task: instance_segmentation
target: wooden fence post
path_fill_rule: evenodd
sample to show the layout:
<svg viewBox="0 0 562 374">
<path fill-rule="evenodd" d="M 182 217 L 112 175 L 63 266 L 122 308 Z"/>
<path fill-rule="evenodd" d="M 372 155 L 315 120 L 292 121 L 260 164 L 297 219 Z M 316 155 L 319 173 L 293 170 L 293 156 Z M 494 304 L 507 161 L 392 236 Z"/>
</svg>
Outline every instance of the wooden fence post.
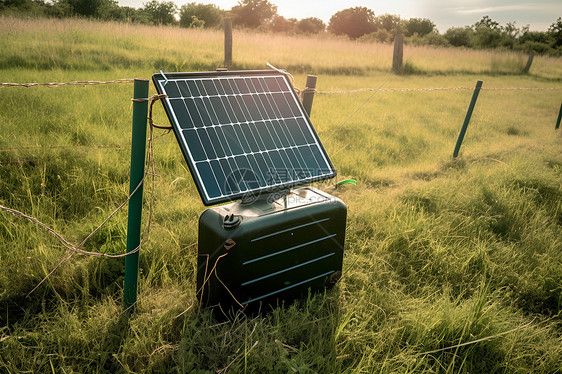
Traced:
<svg viewBox="0 0 562 374">
<path fill-rule="evenodd" d="M 306 86 L 305 90 L 302 95 L 302 99 L 303 107 L 310 118 L 313 101 L 317 80 L 317 76 L 311 75 L 307 76 Z"/>
<path fill-rule="evenodd" d="M 225 18 L 224 21 L 224 63 L 225 67 L 229 67 L 232 63 L 232 20 L 229 18 Z"/>
<path fill-rule="evenodd" d="M 392 69 L 394 73 L 398 74 L 402 72 L 403 64 L 403 36 L 400 32 L 395 36 L 394 43 L 394 51 L 393 56 Z"/>
<path fill-rule="evenodd" d="M 556 127 L 553 129 L 558 130 L 560 127 L 560 121 L 562 118 L 562 104 L 560 104 L 560 111 L 558 113 L 558 120 L 556 122 Z"/>
<path fill-rule="evenodd" d="M 534 51 L 530 51 L 527 62 L 523 70 L 523 73 L 528 73 L 532 64 L 534 57 Z"/>
</svg>

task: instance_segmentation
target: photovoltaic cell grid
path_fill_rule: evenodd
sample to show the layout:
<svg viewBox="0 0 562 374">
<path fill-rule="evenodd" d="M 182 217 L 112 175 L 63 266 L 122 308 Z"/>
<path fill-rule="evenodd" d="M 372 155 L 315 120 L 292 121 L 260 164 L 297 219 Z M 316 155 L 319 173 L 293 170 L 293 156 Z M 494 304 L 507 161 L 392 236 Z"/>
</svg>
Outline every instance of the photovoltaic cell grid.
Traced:
<svg viewBox="0 0 562 374">
<path fill-rule="evenodd" d="M 158 91 L 168 96 L 163 103 L 202 197 L 206 205 L 218 203 L 249 194 L 301 184 L 335 176 L 335 171 L 287 79 L 284 75 L 277 75 L 268 71 L 258 75 L 204 76 L 194 76 L 178 74 L 154 75 L 153 79 Z"/>
</svg>

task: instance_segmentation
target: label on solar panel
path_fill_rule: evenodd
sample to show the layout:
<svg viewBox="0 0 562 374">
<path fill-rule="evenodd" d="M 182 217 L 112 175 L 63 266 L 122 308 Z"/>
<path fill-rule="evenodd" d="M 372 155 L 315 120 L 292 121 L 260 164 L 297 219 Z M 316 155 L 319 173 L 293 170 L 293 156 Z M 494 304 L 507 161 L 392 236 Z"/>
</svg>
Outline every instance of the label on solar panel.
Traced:
<svg viewBox="0 0 562 374">
<path fill-rule="evenodd" d="M 274 71 L 179 73 L 154 74 L 153 81 L 158 93 L 168 95 L 162 102 L 203 201 L 205 205 L 216 204 L 249 195 L 305 184 L 335 176 L 336 172 L 286 75 Z"/>
</svg>

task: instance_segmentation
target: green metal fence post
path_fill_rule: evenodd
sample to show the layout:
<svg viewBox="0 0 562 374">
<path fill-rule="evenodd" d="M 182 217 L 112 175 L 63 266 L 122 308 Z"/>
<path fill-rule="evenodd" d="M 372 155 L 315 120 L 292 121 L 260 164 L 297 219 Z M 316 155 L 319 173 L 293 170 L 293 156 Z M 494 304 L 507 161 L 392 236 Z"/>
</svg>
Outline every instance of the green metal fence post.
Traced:
<svg viewBox="0 0 562 374">
<path fill-rule="evenodd" d="M 481 81 L 477 81 L 469 107 L 463 124 L 459 134 L 453 154 L 453 158 L 457 157 L 465 135 L 475 105 L 483 82 Z"/>
<path fill-rule="evenodd" d="M 133 103 L 131 154 L 130 185 L 129 194 L 132 194 L 144 177 L 144 171 L 146 147 L 148 101 Z M 140 244 L 143 186 L 141 185 L 129 201 L 128 210 L 127 247 L 127 253 L 135 250 Z M 125 257 L 124 306 L 125 310 L 129 309 L 136 303 L 137 295 L 139 252 L 137 252 Z M 149 80 L 135 79 L 134 84 L 134 99 L 148 98 L 149 88 Z"/>
<path fill-rule="evenodd" d="M 560 121 L 562 118 L 562 104 L 560 104 L 560 111 L 558 113 L 558 120 L 556 122 L 556 127 L 553 129 L 558 130 L 560 127 Z"/>
<path fill-rule="evenodd" d="M 311 115 L 311 111 L 313 102 L 314 94 L 314 90 L 316 87 L 317 80 L 317 76 L 312 75 L 308 75 L 307 78 L 305 91 L 302 96 L 302 100 L 303 106 L 309 117 Z"/>
</svg>

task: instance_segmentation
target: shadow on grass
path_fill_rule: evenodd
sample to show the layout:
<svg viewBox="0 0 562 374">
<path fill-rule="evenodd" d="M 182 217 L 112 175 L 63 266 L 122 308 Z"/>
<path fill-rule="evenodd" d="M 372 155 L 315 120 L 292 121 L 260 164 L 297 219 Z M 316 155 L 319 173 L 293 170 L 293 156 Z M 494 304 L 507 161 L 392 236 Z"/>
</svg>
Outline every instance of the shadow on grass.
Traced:
<svg viewBox="0 0 562 374">
<path fill-rule="evenodd" d="M 218 372 L 243 372 L 245 367 L 250 367 L 258 372 L 334 372 L 336 363 L 335 340 L 336 331 L 340 318 L 336 290 L 330 290 L 324 294 L 310 295 L 306 298 L 287 305 L 281 304 L 277 307 L 253 316 L 239 315 L 232 321 L 220 322 L 214 319 L 208 310 L 194 311 L 185 317 L 179 345 L 175 358 L 182 372 L 190 372 L 194 370 L 210 370 Z"/>
</svg>

